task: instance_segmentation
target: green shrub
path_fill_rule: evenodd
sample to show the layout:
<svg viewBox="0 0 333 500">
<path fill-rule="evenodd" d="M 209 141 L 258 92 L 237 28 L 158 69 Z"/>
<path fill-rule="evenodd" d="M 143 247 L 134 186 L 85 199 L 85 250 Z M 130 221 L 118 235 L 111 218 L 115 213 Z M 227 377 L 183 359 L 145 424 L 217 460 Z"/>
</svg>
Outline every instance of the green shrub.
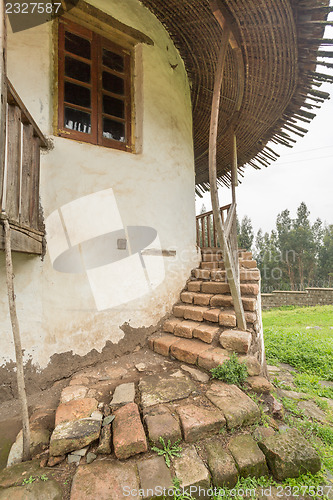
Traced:
<svg viewBox="0 0 333 500">
<path fill-rule="evenodd" d="M 217 379 L 225 382 L 229 384 L 234 384 L 238 386 L 242 386 L 247 378 L 248 374 L 247 368 L 245 364 L 240 363 L 235 353 L 232 353 L 230 359 L 217 367 L 210 370 L 211 375 L 213 379 Z"/>
</svg>

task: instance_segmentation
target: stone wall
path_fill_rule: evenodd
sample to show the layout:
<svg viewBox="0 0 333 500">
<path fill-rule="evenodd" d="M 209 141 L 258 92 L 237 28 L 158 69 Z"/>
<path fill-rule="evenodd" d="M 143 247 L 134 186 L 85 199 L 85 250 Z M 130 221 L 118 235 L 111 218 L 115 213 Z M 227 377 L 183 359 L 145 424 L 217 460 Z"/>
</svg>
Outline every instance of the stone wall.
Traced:
<svg viewBox="0 0 333 500">
<path fill-rule="evenodd" d="M 262 301 L 262 309 L 267 309 L 284 306 L 293 305 L 303 307 L 307 306 L 326 305 L 333 305 L 333 288 L 306 288 L 305 291 L 275 291 L 271 293 L 261 293 Z"/>
</svg>

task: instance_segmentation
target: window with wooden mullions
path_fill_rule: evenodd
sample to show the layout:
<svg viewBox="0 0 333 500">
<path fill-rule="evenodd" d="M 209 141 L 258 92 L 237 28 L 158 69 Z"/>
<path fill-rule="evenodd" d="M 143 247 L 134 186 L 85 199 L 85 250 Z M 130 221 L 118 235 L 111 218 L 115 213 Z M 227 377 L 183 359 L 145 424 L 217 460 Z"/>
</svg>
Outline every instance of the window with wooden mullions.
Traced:
<svg viewBox="0 0 333 500">
<path fill-rule="evenodd" d="M 73 23 L 65 21 L 59 23 L 59 73 L 58 96 L 58 132 L 60 136 L 109 147 L 125 150 L 131 150 L 131 59 L 130 53 L 94 32 Z"/>
</svg>

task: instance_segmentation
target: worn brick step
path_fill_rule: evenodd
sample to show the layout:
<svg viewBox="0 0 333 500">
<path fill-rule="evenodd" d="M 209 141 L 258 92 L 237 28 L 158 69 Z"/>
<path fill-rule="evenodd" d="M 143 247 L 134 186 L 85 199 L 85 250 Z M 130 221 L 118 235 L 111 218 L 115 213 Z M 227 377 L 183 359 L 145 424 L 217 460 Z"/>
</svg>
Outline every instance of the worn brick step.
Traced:
<svg viewBox="0 0 333 500">
<path fill-rule="evenodd" d="M 252 269 L 257 268 L 257 262 L 254 260 L 249 260 L 239 259 L 239 263 L 240 267 L 242 267 L 248 269 Z"/>
<path fill-rule="evenodd" d="M 221 269 L 225 269 L 224 262 L 220 261 L 213 261 L 211 262 L 201 262 L 200 264 L 200 268 L 203 269 L 208 269 L 212 270 L 213 268 L 214 270 Z"/>
<path fill-rule="evenodd" d="M 244 260 L 252 260 L 252 252 L 245 251 L 242 251 L 239 253 L 239 257 Z"/>
<path fill-rule="evenodd" d="M 181 339 L 171 334 L 165 334 L 160 332 L 149 338 L 148 343 L 150 349 L 157 353 L 166 357 L 172 356 L 181 361 L 190 364 L 195 364 L 207 371 L 222 364 L 230 358 L 231 351 L 220 347 L 215 347 L 195 339 Z M 260 374 L 260 364 L 254 356 L 244 355 L 238 355 L 239 361 L 246 364 L 250 377 L 257 376 Z"/>
<path fill-rule="evenodd" d="M 165 332 L 172 333 L 176 336 L 180 337 L 189 338 L 196 338 L 206 343 L 212 343 L 215 339 L 217 340 L 221 331 L 219 327 L 210 325 L 206 323 L 202 323 L 189 320 L 184 320 L 177 318 L 170 318 L 163 323 L 163 329 Z"/>
<path fill-rule="evenodd" d="M 230 297 L 230 289 L 228 283 L 212 282 L 206 282 L 199 280 L 190 280 L 187 284 L 187 291 L 192 292 L 197 292 L 206 293 L 214 295 L 218 294 L 221 295 L 228 294 Z M 254 296 L 258 295 L 259 291 L 259 283 L 241 283 L 240 285 L 242 297 L 249 295 Z"/>
<path fill-rule="evenodd" d="M 225 310 L 227 309 L 222 310 L 219 308 L 215 308 L 185 304 L 181 303 L 182 304 L 176 304 L 173 308 L 173 313 L 176 318 L 180 318 L 192 320 L 198 322 L 207 321 L 211 323 L 216 323 L 225 327 L 236 327 L 236 317 L 234 309 Z M 247 323 L 252 324 L 256 321 L 256 312 L 245 311 L 245 318 Z"/>
<path fill-rule="evenodd" d="M 197 305 L 206 306 L 228 308 L 233 308 L 233 301 L 231 295 L 214 294 L 204 293 L 197 291 L 189 292 L 191 291 L 185 291 L 181 293 L 180 298 L 181 302 L 188 304 L 193 304 Z M 252 297 L 244 297 L 242 299 L 244 310 L 252 312 L 256 310 L 256 299 Z M 192 287 L 195 289 L 201 289 L 201 283 Z M 200 283 L 198 282 L 191 282 L 194 283 Z"/>
<path fill-rule="evenodd" d="M 192 276 L 198 279 L 227 282 L 227 278 L 226 271 L 221 269 L 205 269 L 197 268 L 192 270 Z M 255 268 L 256 269 L 240 269 L 240 282 L 247 282 L 251 281 L 256 282 L 260 280 L 260 273 L 259 269 Z"/>
<path fill-rule="evenodd" d="M 220 335 L 219 341 L 222 347 L 227 350 L 235 352 L 241 354 L 247 354 L 250 348 L 252 339 L 251 333 L 245 331 L 235 330 L 224 330 Z"/>
</svg>

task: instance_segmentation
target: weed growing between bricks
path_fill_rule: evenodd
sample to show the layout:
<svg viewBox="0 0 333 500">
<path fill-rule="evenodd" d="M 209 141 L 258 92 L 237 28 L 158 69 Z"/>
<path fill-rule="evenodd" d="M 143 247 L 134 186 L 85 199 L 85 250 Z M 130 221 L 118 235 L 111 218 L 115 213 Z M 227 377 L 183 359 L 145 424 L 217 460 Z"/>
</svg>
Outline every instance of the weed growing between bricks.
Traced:
<svg viewBox="0 0 333 500">
<path fill-rule="evenodd" d="M 210 370 L 213 379 L 217 379 L 230 384 L 234 384 L 241 388 L 242 388 L 246 379 L 248 375 L 248 371 L 246 365 L 242 363 L 240 363 L 236 354 L 232 353 L 229 360 L 218 366 Z"/>
</svg>

